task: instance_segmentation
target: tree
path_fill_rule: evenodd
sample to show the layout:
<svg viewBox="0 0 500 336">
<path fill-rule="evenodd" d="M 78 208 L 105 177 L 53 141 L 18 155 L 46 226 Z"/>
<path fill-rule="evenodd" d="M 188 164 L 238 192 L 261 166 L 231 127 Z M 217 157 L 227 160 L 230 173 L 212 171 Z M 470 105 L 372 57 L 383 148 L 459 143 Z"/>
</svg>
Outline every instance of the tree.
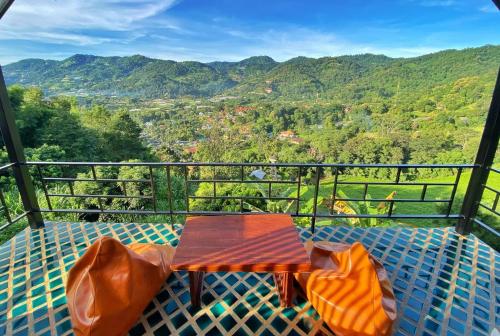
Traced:
<svg viewBox="0 0 500 336">
<path fill-rule="evenodd" d="M 124 110 L 120 110 L 112 115 L 109 119 L 106 129 L 102 135 L 103 144 L 102 147 L 104 151 L 103 156 L 105 156 L 112 161 L 121 161 L 131 159 L 143 159 L 150 158 L 148 150 L 141 142 L 141 130 L 137 123 L 131 119 L 129 113 Z"/>
<path fill-rule="evenodd" d="M 71 161 L 92 161 L 95 157 L 97 140 L 94 132 L 83 127 L 78 117 L 64 110 L 59 110 L 48 121 L 40 133 L 40 141 L 42 144 L 55 145 L 60 146 L 64 151 L 66 153 L 71 156 Z"/>
</svg>

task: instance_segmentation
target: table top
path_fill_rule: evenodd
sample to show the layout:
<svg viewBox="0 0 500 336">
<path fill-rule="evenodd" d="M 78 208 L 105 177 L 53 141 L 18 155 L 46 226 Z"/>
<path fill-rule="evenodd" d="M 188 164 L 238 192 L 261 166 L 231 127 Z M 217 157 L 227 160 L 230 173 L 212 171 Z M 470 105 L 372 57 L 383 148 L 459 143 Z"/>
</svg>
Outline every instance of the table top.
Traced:
<svg viewBox="0 0 500 336">
<path fill-rule="evenodd" d="M 290 215 L 284 214 L 253 214 L 251 215 L 207 216 L 191 217 L 187 219 L 171 266 L 172 270 L 180 270 L 214 272 L 285 272 L 310 271 L 310 261 Z"/>
</svg>

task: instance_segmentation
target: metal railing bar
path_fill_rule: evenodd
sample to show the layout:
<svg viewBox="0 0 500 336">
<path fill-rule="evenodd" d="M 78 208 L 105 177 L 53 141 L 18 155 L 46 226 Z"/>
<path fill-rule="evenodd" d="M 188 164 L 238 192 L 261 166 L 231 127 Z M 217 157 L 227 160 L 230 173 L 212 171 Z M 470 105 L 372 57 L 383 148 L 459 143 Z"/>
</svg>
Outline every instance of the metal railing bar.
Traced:
<svg viewBox="0 0 500 336">
<path fill-rule="evenodd" d="M 8 209 L 4 195 L 2 191 L 0 189 L 0 201 L 2 205 L 1 211 L 3 211 L 6 218 L 9 224 L 12 224 L 12 219 L 10 215 L 9 209 Z"/>
<path fill-rule="evenodd" d="M 171 173 L 170 171 L 171 167 L 169 166 L 166 167 L 167 181 L 168 201 L 169 209 L 168 213 L 170 217 L 171 223 L 171 227 L 173 230 L 174 226 L 174 217 L 173 213 L 172 194 L 171 177 Z"/>
<path fill-rule="evenodd" d="M 97 197 L 100 212 L 103 212 L 104 210 L 103 202 L 101 197 Z M 97 174 L 94 165 L 90 165 L 92 174 L 94 180 L 97 180 Z"/>
<path fill-rule="evenodd" d="M 371 199 L 355 198 L 339 198 L 335 199 L 338 201 L 353 202 L 362 202 L 366 201 L 375 202 L 387 202 L 391 201 L 401 203 L 409 202 L 424 203 L 439 203 L 444 202 L 442 203 L 450 202 L 450 199 L 442 199 L 444 200 L 436 199 L 429 200 L 413 199 L 398 199 L 388 200 L 384 198 Z"/>
<path fill-rule="evenodd" d="M 333 214 L 334 212 L 334 208 L 336 200 L 337 201 L 336 197 L 338 184 L 339 184 L 338 179 L 338 168 L 335 168 L 334 179 L 334 181 L 332 193 L 332 199 L 330 213 Z"/>
<path fill-rule="evenodd" d="M 354 214 L 335 214 L 331 215 L 327 213 L 326 214 L 318 213 L 316 215 L 317 218 L 368 218 L 391 219 L 457 219 L 462 217 L 459 215 L 451 215 L 449 216 L 441 214 L 419 214 L 415 215 L 401 214 L 392 214 L 391 216 L 385 215 L 376 215 Z M 299 214 L 298 218 L 299 217 L 312 217 L 313 214 Z"/>
<path fill-rule="evenodd" d="M 167 179 L 168 199 L 169 203 L 169 213 L 171 214 L 173 213 L 172 194 L 171 177 L 170 166 L 168 166 L 166 167 Z"/>
<path fill-rule="evenodd" d="M 491 167 L 489 168 L 490 172 L 492 172 L 500 174 L 500 170 L 499 168 L 495 168 Z"/>
<path fill-rule="evenodd" d="M 0 231 L 4 230 L 5 229 L 11 225 L 13 224 L 9 222 L 6 223 L 0 226 Z"/>
<path fill-rule="evenodd" d="M 95 168 L 95 167 L 93 164 L 91 167 L 92 177 L 93 175 L 93 180 L 96 181 L 98 180 L 97 174 Z"/>
<path fill-rule="evenodd" d="M 73 189 L 73 185 L 71 181 L 66 181 L 68 182 L 69 192 L 72 195 L 76 194 L 75 193 L 75 191 Z M 66 175 L 66 171 L 65 166 L 61 166 L 61 170 L 62 176 L 65 176 Z"/>
<path fill-rule="evenodd" d="M 149 166 L 150 183 L 151 187 L 152 198 L 153 208 L 156 213 L 157 208 L 156 189 L 155 185 L 155 181 L 154 177 L 153 170 L 152 166 Z"/>
<path fill-rule="evenodd" d="M 489 211 L 498 216 L 500 216 L 500 212 L 497 211 L 492 208 L 491 208 L 486 205 L 482 203 L 479 203 L 479 206 Z"/>
<path fill-rule="evenodd" d="M 321 171 L 319 166 L 317 167 L 316 168 L 316 173 L 315 186 L 313 204 L 313 216 L 311 219 L 311 231 L 314 235 L 315 230 L 315 226 L 317 210 L 317 203 L 320 185 L 320 177 Z"/>
<path fill-rule="evenodd" d="M 147 179 L 107 179 L 95 178 L 97 179 L 89 178 L 71 178 L 51 177 L 44 177 L 43 180 L 47 182 L 66 182 L 70 181 L 75 182 L 92 182 L 113 183 L 147 183 L 150 181 Z"/>
<path fill-rule="evenodd" d="M 240 166 L 240 182 L 243 182 L 244 180 L 244 166 Z M 240 198 L 240 213 L 243 213 L 244 211 L 244 198 Z"/>
<path fill-rule="evenodd" d="M 40 166 L 37 166 L 36 168 L 40 178 L 42 187 L 45 197 L 49 209 L 52 209 L 52 207 L 50 199 L 48 192 L 46 183 L 45 183 L 42 170 Z"/>
<path fill-rule="evenodd" d="M 453 186 L 454 184 L 455 183 L 435 182 L 397 182 L 399 183 L 393 182 L 365 182 L 355 181 L 351 182 L 347 181 L 340 181 L 336 184 L 343 185 L 363 185 L 367 183 L 370 185 L 382 185 L 403 186 L 422 186 L 426 185 L 435 186 Z"/>
<path fill-rule="evenodd" d="M 447 210 L 447 215 L 450 215 L 455 197 L 456 195 L 456 193 L 462 172 L 462 168 L 458 168 L 457 174 L 456 176 L 454 185 L 450 195 L 450 201 Z"/>
<path fill-rule="evenodd" d="M 9 222 L 1 226 L 0 227 L 0 231 L 1 231 L 10 226 L 16 223 L 20 220 L 26 217 L 30 212 L 24 212 L 24 213 L 16 217 Z"/>
<path fill-rule="evenodd" d="M 476 218 L 474 218 L 474 222 L 477 224 L 482 228 L 493 234 L 498 237 L 500 237 L 500 232 L 496 230 L 492 227 L 487 224 Z"/>
<path fill-rule="evenodd" d="M 423 201 L 425 200 L 425 198 L 427 190 L 427 184 L 423 185 L 422 189 L 421 196 L 420 200 Z"/>
<path fill-rule="evenodd" d="M 0 166 L 0 171 L 6 170 L 7 169 L 13 166 L 15 166 L 15 163 L 8 163 L 10 164 L 6 164 L 2 166 Z"/>
<path fill-rule="evenodd" d="M 161 214 L 167 215 L 171 213 L 167 211 L 163 211 L 141 210 L 117 210 L 83 209 L 60 209 L 56 208 L 51 210 L 43 208 L 38 211 L 43 212 L 66 213 L 71 213 L 94 214 L 98 213 L 109 214 L 119 214 L 142 215 L 163 215 Z M 177 212 L 174 213 L 177 214 Z"/>
<path fill-rule="evenodd" d="M 188 172 L 188 167 L 186 164 L 184 167 L 184 175 L 185 193 L 186 209 L 189 213 L 189 202 L 190 198 L 189 193 Z"/>
<path fill-rule="evenodd" d="M 216 167 L 213 167 L 213 177 L 212 181 L 213 185 L 213 195 L 215 198 L 217 194 L 217 190 L 216 173 Z M 188 181 L 189 183 L 189 180 Z"/>
<path fill-rule="evenodd" d="M 392 218 L 394 206 L 395 201 L 392 199 L 387 201 L 391 202 L 390 203 L 388 213 L 387 217 Z"/>
<path fill-rule="evenodd" d="M 297 175 L 298 173 L 296 184 L 297 182 L 297 188 L 296 205 L 296 214 L 298 215 L 300 211 L 300 201 L 301 183 L 301 179 L 302 167 L 298 167 L 298 170 Z"/>
<path fill-rule="evenodd" d="M 28 211 L 25 212 L 19 215 L 12 219 L 12 224 L 13 224 L 24 218 L 30 214 L 30 212 Z"/>
<path fill-rule="evenodd" d="M 246 184 L 244 183 L 253 184 L 265 184 L 269 183 L 276 184 L 296 184 L 296 181 L 288 180 L 237 180 L 215 179 L 191 179 L 187 181 L 190 183 L 214 183 L 212 182 L 221 183 L 226 183 L 239 184 L 241 183 Z"/>
<path fill-rule="evenodd" d="M 294 197 L 273 197 L 251 196 L 219 196 L 215 197 L 211 196 L 196 196 L 192 195 L 188 197 L 191 199 L 199 199 L 218 200 L 216 199 L 225 200 L 238 200 L 242 198 L 244 199 L 261 200 L 282 200 L 295 201 L 298 199 Z"/>
<path fill-rule="evenodd" d="M 500 190 L 497 190 L 489 186 L 485 185 L 484 184 L 484 188 L 488 190 L 494 192 L 492 193 L 500 194 Z"/>
<path fill-rule="evenodd" d="M 69 162 L 71 161 L 59 162 L 29 161 L 25 163 L 19 163 L 22 165 L 63 166 L 147 166 L 183 166 L 181 167 L 191 166 L 195 167 L 202 166 L 220 166 L 237 167 L 242 165 L 246 167 L 302 167 L 313 168 L 317 167 L 360 168 L 437 168 L 435 169 L 444 168 L 470 168 L 479 167 L 479 165 L 469 164 L 347 164 L 338 164 L 290 163 L 241 163 L 229 162 L 231 163 L 217 162 L 212 163 L 204 162 Z"/>
<path fill-rule="evenodd" d="M 400 180 L 401 173 L 401 169 L 400 166 L 397 170 L 396 178 L 395 183 L 398 184 L 399 184 Z"/>
<path fill-rule="evenodd" d="M 101 195 L 85 194 L 57 194 L 59 193 L 53 194 L 49 193 L 48 196 L 53 197 L 61 197 L 82 198 L 100 198 L 109 199 L 113 198 L 122 199 L 153 199 L 153 197 L 151 196 L 135 195 L 111 195 L 113 194 L 108 195 L 100 194 Z"/>
<path fill-rule="evenodd" d="M 344 218 L 369 218 L 392 219 L 458 219 L 462 216 L 453 214 L 449 216 L 439 214 L 420 214 L 416 215 L 394 214 L 390 217 L 386 215 L 345 214 L 332 214 L 334 215 L 317 213 L 315 217 L 327 219 Z M 75 213 L 96 213 L 119 214 L 165 215 L 169 215 L 170 211 L 134 210 L 107 210 L 101 211 L 97 209 L 40 209 L 39 212 Z M 199 211 L 173 211 L 173 215 L 211 215 L 215 216 L 219 215 L 236 215 L 241 213 L 237 211 L 236 212 L 206 211 Z M 306 214 L 301 213 L 299 214 L 289 213 L 293 217 L 299 217 L 310 218 L 314 216 L 314 213 Z M 258 214 L 263 214 L 268 212 L 244 212 L 243 215 Z"/>
</svg>

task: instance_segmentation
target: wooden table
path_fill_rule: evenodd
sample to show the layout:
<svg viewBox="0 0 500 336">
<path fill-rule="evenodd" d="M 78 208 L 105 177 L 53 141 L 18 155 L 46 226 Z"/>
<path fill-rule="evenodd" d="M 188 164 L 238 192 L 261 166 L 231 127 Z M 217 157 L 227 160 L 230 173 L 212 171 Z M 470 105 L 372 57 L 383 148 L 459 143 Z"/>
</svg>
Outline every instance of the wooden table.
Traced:
<svg viewBox="0 0 500 336">
<path fill-rule="evenodd" d="M 281 305 L 287 307 L 291 305 L 293 293 L 293 272 L 310 271 L 310 260 L 301 242 L 291 217 L 286 214 L 257 214 L 252 215 L 210 216 L 192 217 L 187 219 L 171 266 L 173 270 L 184 270 L 189 271 L 191 302 L 194 307 L 199 307 L 200 303 L 203 277 L 205 272 L 272 272 L 279 292 Z"/>
</svg>

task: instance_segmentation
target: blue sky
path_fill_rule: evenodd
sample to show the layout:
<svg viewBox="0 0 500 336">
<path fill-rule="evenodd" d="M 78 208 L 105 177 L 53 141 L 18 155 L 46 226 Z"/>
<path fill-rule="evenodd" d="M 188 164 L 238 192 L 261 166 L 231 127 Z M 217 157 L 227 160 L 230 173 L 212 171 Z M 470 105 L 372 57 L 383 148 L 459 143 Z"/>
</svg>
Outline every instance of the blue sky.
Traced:
<svg viewBox="0 0 500 336">
<path fill-rule="evenodd" d="M 370 1 L 344 0 L 102 0 L 17 0 L 0 22 L 0 64 L 6 64 L 24 58 L 62 59 L 76 53 L 94 54 L 103 56 L 140 54 L 163 59 L 208 61 L 219 60 L 235 61 L 254 55 L 268 55 L 280 61 L 301 55 L 315 57 L 365 53 L 380 53 L 395 57 L 412 57 L 444 49 L 472 47 L 487 44 L 500 44 L 500 13 L 491 0 L 376 0 Z"/>
</svg>

